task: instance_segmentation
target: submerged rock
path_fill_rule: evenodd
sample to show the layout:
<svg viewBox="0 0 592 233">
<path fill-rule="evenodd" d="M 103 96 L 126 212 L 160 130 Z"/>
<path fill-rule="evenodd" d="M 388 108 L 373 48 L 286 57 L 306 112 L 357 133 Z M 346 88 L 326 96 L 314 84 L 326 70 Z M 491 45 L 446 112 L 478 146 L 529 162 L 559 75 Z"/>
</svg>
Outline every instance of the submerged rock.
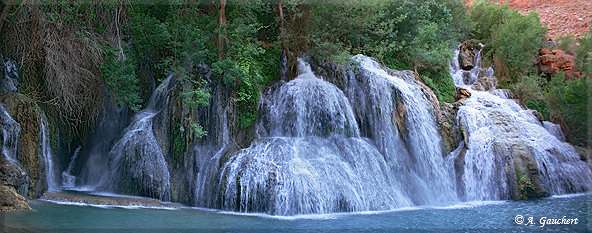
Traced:
<svg viewBox="0 0 592 233">
<path fill-rule="evenodd" d="M 163 208 L 179 208 L 184 207 L 180 204 L 176 203 L 162 202 L 158 200 L 144 197 L 124 196 L 101 196 L 89 194 L 73 192 L 46 192 L 41 198 L 42 200 L 46 200 L 58 202 L 64 202 L 83 203 L 91 205 L 104 205 L 111 206 L 134 207 Z"/>
<path fill-rule="evenodd" d="M 4 185 L 0 185 L 0 212 L 10 211 L 14 211 L 31 210 L 31 208 L 28 204 L 27 200 L 23 196 L 19 195 L 13 187 L 6 186 Z"/>
<path fill-rule="evenodd" d="M 483 77 L 479 77 L 478 81 L 474 83 L 471 85 L 471 89 L 479 91 L 490 91 L 495 90 L 498 84 L 498 81 L 496 77 L 494 76 L 481 76 Z"/>
</svg>

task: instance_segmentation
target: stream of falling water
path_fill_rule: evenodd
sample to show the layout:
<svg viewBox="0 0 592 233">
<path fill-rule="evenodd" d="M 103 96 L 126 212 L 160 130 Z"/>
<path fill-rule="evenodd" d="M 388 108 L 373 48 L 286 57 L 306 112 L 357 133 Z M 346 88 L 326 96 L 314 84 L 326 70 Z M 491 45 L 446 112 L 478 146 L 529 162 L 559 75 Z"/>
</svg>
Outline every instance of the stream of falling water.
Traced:
<svg viewBox="0 0 592 233">
<path fill-rule="evenodd" d="M 514 166 L 513 160 L 531 156 L 535 159 L 538 167 L 540 179 L 545 189 L 551 194 L 559 194 L 588 191 L 592 182 L 592 175 L 590 169 L 585 162 L 581 161 L 579 155 L 571 145 L 561 140 L 563 136 L 559 127 L 551 122 L 541 122 L 533 115 L 532 111 L 521 107 L 516 100 L 510 99 L 511 93 L 507 91 L 497 90 L 493 84 L 489 83 L 492 87 L 486 91 L 477 88 L 485 82 L 492 82 L 493 69 L 489 68 L 485 69 L 481 67 L 480 50 L 475 57 L 475 67 L 469 71 L 461 69 L 458 59 L 454 59 L 450 67 L 450 72 L 457 87 L 468 89 L 471 93 L 470 97 L 463 102 L 459 109 L 457 117 L 458 124 L 465 138 L 463 145 L 466 149 L 462 164 L 462 176 L 457 185 L 461 187 L 461 193 L 466 200 L 494 200 L 510 198 L 509 188 L 510 184 L 508 174 L 519 178 L 522 174 L 513 174 Z M 451 154 L 453 162 L 461 154 L 461 150 L 457 150 Z M 456 58 L 461 50 L 457 49 L 454 54 Z"/>
</svg>

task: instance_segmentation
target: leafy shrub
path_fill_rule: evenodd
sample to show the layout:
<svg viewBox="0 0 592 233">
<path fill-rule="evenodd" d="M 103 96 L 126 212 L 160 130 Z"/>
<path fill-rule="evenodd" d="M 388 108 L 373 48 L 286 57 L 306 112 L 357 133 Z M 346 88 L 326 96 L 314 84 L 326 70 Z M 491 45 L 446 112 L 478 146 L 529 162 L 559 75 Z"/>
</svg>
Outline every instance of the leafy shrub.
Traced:
<svg viewBox="0 0 592 233">
<path fill-rule="evenodd" d="M 541 48 L 546 32 L 546 28 L 542 26 L 539 20 L 538 15 L 535 11 L 531 11 L 528 15 L 523 15 L 519 13 L 515 9 L 511 9 L 508 4 L 499 5 L 493 5 L 491 1 L 485 0 L 479 0 L 474 2 L 472 7 L 470 16 L 475 22 L 475 33 L 478 39 L 482 40 L 486 45 L 485 49 L 487 57 L 493 58 L 498 74 L 502 75 L 501 83 L 512 82 L 517 82 L 519 77 L 530 74 L 533 69 L 536 62 L 535 57 L 538 53 L 538 49 Z"/>
<path fill-rule="evenodd" d="M 494 56 L 498 56 L 509 69 L 511 73 L 509 74 L 510 78 L 516 80 L 520 75 L 529 73 L 533 69 L 536 62 L 535 57 L 538 53 L 539 48 L 541 48 L 546 30 L 541 24 L 536 11 L 532 11 L 526 16 L 519 15 L 505 20 L 499 27 L 499 31 L 492 36 L 492 46 L 494 50 Z"/>
<path fill-rule="evenodd" d="M 439 100 L 450 103 L 454 102 L 456 91 L 454 83 L 450 74 L 447 70 L 440 69 L 436 71 L 431 70 L 427 70 L 419 74 L 422 80 L 422 81 L 434 91 Z"/>
<path fill-rule="evenodd" d="M 592 26 L 586 34 L 585 34 L 579 39 L 574 49 L 576 56 L 575 63 L 577 68 L 581 73 L 582 77 L 589 79 L 592 78 Z"/>
<path fill-rule="evenodd" d="M 133 59 L 124 57 L 124 54 L 120 54 L 117 49 L 109 47 L 105 47 L 105 52 L 107 55 L 107 59 L 105 63 L 101 68 L 103 74 L 102 79 L 106 81 L 105 84 L 108 90 L 108 96 L 116 101 L 118 105 L 128 105 L 133 112 L 137 111 L 141 108 L 142 100 L 139 95 L 140 88 L 138 84 L 139 80 L 135 74 L 136 65 Z"/>
<path fill-rule="evenodd" d="M 592 95 L 590 95 L 590 88 L 592 85 L 592 79 L 581 79 L 564 81 L 565 76 L 562 72 L 558 72 L 552 79 L 548 86 L 546 100 L 549 106 L 549 110 L 550 120 L 560 124 L 567 136 L 568 141 L 578 145 L 589 145 L 590 141 L 588 130 L 590 123 L 590 116 L 592 109 L 589 103 L 592 103 Z"/>
</svg>

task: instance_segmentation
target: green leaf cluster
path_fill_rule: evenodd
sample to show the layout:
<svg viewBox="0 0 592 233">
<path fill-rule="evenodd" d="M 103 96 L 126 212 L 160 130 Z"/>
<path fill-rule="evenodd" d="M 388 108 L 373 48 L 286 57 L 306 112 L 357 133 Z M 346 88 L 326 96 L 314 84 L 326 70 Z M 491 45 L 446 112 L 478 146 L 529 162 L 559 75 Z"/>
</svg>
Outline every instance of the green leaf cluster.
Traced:
<svg viewBox="0 0 592 233">
<path fill-rule="evenodd" d="M 128 105 L 133 112 L 138 111 L 142 105 L 142 100 L 139 95 L 139 80 L 135 74 L 136 66 L 135 60 L 132 58 L 126 57 L 124 53 L 115 48 L 109 47 L 105 47 L 104 50 L 107 55 L 105 63 L 101 68 L 103 75 L 101 78 L 105 81 L 105 85 L 108 90 L 108 96 L 116 101 L 117 105 Z"/>
<path fill-rule="evenodd" d="M 493 58 L 499 78 L 502 83 L 517 82 L 520 77 L 534 73 L 534 67 L 538 51 L 542 46 L 546 32 L 546 28 L 541 24 L 537 13 L 532 11 L 526 15 L 522 15 L 515 9 L 510 8 L 507 3 L 500 6 L 494 4 L 489 0 L 476 0 L 470 10 L 470 17 L 475 23 L 475 36 L 485 44 L 486 57 Z"/>
</svg>

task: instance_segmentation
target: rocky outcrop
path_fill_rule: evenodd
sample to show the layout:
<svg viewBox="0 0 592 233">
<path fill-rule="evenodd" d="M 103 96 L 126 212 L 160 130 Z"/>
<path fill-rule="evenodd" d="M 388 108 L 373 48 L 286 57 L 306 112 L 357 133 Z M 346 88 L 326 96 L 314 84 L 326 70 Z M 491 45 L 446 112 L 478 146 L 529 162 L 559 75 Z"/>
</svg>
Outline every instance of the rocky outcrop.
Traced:
<svg viewBox="0 0 592 233">
<path fill-rule="evenodd" d="M 18 138 L 17 160 L 29 176 L 28 190 L 26 194 L 27 198 L 38 198 L 47 188 L 47 183 L 45 177 L 45 165 L 40 153 L 41 149 L 40 128 L 39 128 L 42 112 L 41 110 L 33 100 L 19 93 L 13 92 L 4 92 L 0 94 L 0 103 L 2 103 L 15 121 L 19 123 L 21 129 Z"/>
<path fill-rule="evenodd" d="M 503 167 L 507 180 L 506 180 L 511 198 L 515 200 L 520 199 L 525 199 L 548 196 L 549 194 L 542 184 L 539 175 L 539 171 L 537 163 L 529 149 L 524 144 L 520 139 L 514 138 L 498 140 L 494 143 L 494 151 L 499 157 L 504 158 L 504 167 Z"/>
<path fill-rule="evenodd" d="M 23 196 L 19 195 L 13 187 L 6 186 L 4 185 L 0 185 L 0 212 L 11 211 L 31 210 L 31 208 L 28 204 L 27 200 Z"/>
<path fill-rule="evenodd" d="M 519 127 L 511 120 L 511 116 L 501 111 L 491 111 L 488 115 L 493 124 L 491 128 L 493 130 L 491 133 L 496 136 L 492 139 L 493 155 L 498 167 L 493 169 L 496 173 L 499 179 L 505 179 L 499 181 L 501 185 L 498 186 L 499 192 L 502 199 L 525 199 L 550 195 L 541 182 L 540 173 L 538 166 L 533 153 L 533 148 L 521 137 Z"/>
<path fill-rule="evenodd" d="M 475 56 L 478 52 L 480 48 L 480 47 L 476 42 L 470 41 L 464 41 L 461 46 L 460 48 L 460 52 L 458 58 L 460 66 L 463 70 L 471 70 L 476 65 L 475 62 Z"/>
<path fill-rule="evenodd" d="M 540 72 L 550 76 L 554 74 L 559 71 L 565 72 L 567 78 L 580 78 L 580 75 L 575 68 L 575 64 L 574 62 L 575 56 L 558 49 L 552 50 L 545 48 L 539 49 L 539 61 L 537 65 Z"/>
<path fill-rule="evenodd" d="M 0 185 L 9 186 L 15 188 L 20 195 L 24 195 L 26 196 L 28 188 L 29 183 L 29 179 L 27 174 L 20 164 L 15 161 L 10 161 L 3 157 L 0 157 Z"/>
<path fill-rule="evenodd" d="M 459 102 L 470 97 L 471 95 L 470 91 L 468 89 L 456 87 L 456 89 L 455 102 Z"/>
<path fill-rule="evenodd" d="M 579 155 L 581 160 L 586 162 L 590 168 L 591 170 L 592 168 L 592 149 L 590 148 L 575 146 L 574 147 L 574 148 L 577 152 Z"/>
<path fill-rule="evenodd" d="M 446 155 L 455 149 L 458 145 L 461 139 L 459 130 L 456 119 L 458 108 L 458 104 L 451 104 L 442 102 L 438 116 L 438 124 L 440 127 L 440 133 L 442 137 L 443 147 L 444 152 L 443 155 Z"/>
<path fill-rule="evenodd" d="M 471 88 L 474 90 L 482 91 L 486 91 L 495 90 L 498 84 L 498 81 L 496 77 L 494 76 L 481 76 L 483 77 L 479 77 L 478 81 L 472 84 Z"/>
</svg>

